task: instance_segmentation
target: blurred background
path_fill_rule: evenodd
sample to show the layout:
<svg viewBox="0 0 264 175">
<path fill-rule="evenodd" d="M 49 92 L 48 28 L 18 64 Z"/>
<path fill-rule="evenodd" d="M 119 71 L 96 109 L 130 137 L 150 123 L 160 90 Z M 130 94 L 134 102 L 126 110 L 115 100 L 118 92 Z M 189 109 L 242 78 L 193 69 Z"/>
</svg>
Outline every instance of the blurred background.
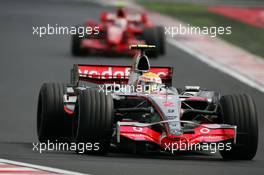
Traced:
<svg viewBox="0 0 264 175">
<path fill-rule="evenodd" d="M 219 37 L 250 52 L 259 56 L 264 57 L 263 47 L 264 39 L 264 0 L 138 0 L 138 2 L 148 9 L 154 10 L 154 11 L 171 16 L 191 25 L 203 27 L 204 26 L 224 26 L 222 27 L 231 26 L 232 28 L 232 35 L 219 35 Z"/>
</svg>

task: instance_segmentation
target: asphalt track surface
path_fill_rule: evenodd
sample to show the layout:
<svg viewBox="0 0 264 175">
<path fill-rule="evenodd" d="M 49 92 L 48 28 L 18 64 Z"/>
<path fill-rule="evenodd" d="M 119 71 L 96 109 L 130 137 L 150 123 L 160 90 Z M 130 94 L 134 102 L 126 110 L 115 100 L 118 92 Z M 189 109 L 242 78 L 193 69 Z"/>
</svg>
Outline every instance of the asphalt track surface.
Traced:
<svg viewBox="0 0 264 175">
<path fill-rule="evenodd" d="M 97 174 L 148 174 L 152 175 L 159 174 L 241 174 L 263 174 L 264 170 L 263 137 L 263 110 L 264 95 L 256 90 L 223 73 L 209 67 L 195 58 L 168 44 L 166 56 L 151 60 L 152 65 L 174 66 L 175 70 L 175 78 L 174 85 L 180 87 L 186 85 L 199 85 L 214 90 L 220 91 L 224 94 L 247 93 L 253 97 L 257 105 L 259 117 L 259 146 L 257 154 L 253 161 L 223 161 L 218 154 L 213 155 L 197 153 L 174 156 L 156 154 L 138 155 L 119 153 L 111 153 L 105 156 L 78 155 L 72 152 L 47 152 L 41 154 L 33 150 L 32 142 L 37 142 L 36 131 L 36 120 L 37 98 L 40 87 L 43 82 L 68 82 L 70 69 L 74 63 L 105 64 L 114 64 L 125 65 L 131 62 L 131 58 L 109 58 L 101 57 L 73 58 L 70 53 L 70 37 L 65 35 L 51 36 L 40 38 L 32 33 L 32 26 L 38 26 L 50 24 L 56 24 L 69 26 L 81 23 L 88 18 L 97 18 L 101 10 L 106 10 L 106 7 L 94 4 L 75 1 L 75 2 L 57 0 L 57 1 L 6 0 L 0 2 L 0 80 L 0 158 L 47 166 L 86 173 Z"/>
</svg>

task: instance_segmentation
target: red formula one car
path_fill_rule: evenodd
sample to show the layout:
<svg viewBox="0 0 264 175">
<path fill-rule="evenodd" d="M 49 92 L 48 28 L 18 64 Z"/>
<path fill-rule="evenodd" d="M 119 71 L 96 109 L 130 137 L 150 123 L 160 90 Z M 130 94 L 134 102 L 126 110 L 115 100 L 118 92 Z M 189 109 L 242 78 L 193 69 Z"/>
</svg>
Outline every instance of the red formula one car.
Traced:
<svg viewBox="0 0 264 175">
<path fill-rule="evenodd" d="M 71 81 L 69 85 L 54 83 L 46 83 L 42 85 L 39 95 L 37 121 L 38 137 L 41 142 L 53 141 L 66 138 L 73 143 L 79 144 L 84 143 L 90 143 L 97 148 L 83 151 L 89 153 L 107 153 L 111 145 L 119 150 L 130 150 L 134 152 L 151 151 L 174 152 L 182 150 L 205 150 L 218 149 L 224 159 L 252 159 L 256 154 L 258 142 L 258 124 L 256 110 L 254 102 L 250 96 L 243 94 L 222 96 L 217 92 L 201 89 L 196 86 L 187 86 L 183 89 L 172 88 L 172 67 L 150 67 L 148 58 L 143 51 L 135 59 L 133 66 L 89 65 L 76 64 L 71 71 Z M 132 46 L 136 49 L 146 49 L 150 46 Z M 87 82 L 93 83 L 87 86 Z"/>
<path fill-rule="evenodd" d="M 129 46 L 133 44 L 151 44 L 156 45 L 158 49 L 148 53 L 147 54 L 154 57 L 165 54 L 165 43 L 164 28 L 161 26 L 156 26 L 149 20 L 147 15 L 145 12 L 139 13 L 128 13 L 126 9 L 120 8 L 114 13 L 102 12 L 101 15 L 100 22 L 96 23 L 91 20 L 87 20 L 84 25 L 84 27 L 91 27 L 96 29 L 92 34 L 86 35 L 82 37 L 78 34 L 72 35 L 72 54 L 75 56 L 86 55 L 84 54 L 93 53 L 110 54 L 121 55 L 134 54 L 135 51 L 129 50 Z"/>
</svg>

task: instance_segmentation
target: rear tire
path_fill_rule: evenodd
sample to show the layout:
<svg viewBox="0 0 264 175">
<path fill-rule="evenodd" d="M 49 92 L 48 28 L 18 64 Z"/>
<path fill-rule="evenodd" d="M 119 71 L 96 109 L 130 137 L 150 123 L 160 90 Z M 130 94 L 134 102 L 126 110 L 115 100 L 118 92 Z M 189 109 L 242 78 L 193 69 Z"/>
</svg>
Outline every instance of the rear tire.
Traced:
<svg viewBox="0 0 264 175">
<path fill-rule="evenodd" d="M 37 130 L 38 138 L 40 142 L 54 141 L 56 140 L 60 141 L 70 137 L 71 133 L 71 119 L 65 115 L 64 111 L 63 98 L 64 91 L 65 87 L 65 85 L 60 83 L 44 83 L 41 88 L 40 91 L 38 100 L 37 119 Z"/>
<path fill-rule="evenodd" d="M 258 126 L 257 113 L 254 101 L 249 95 L 244 94 L 242 95 L 229 95 L 221 97 L 220 102 L 222 109 L 223 118 L 223 122 L 227 124 L 236 125 L 237 127 L 237 137 L 236 144 L 232 145 L 232 149 L 229 151 L 225 150 L 220 152 L 224 159 L 232 159 L 249 160 L 253 159 L 256 153 L 258 144 Z"/>
<path fill-rule="evenodd" d="M 145 28 L 143 32 L 143 37 L 145 41 L 146 44 L 149 45 L 156 45 L 154 46 L 158 47 L 158 41 L 157 32 L 155 28 Z M 159 53 L 159 49 L 157 47 L 156 49 L 148 51 L 146 51 L 146 55 L 149 57 L 154 57 L 154 58 L 158 57 Z"/>
<path fill-rule="evenodd" d="M 78 98 L 78 115 L 74 116 L 73 125 L 73 138 L 76 143 L 84 143 L 88 144 L 91 143 L 94 145 L 98 143 L 99 149 L 95 150 L 96 149 L 86 151 L 83 153 L 103 154 L 107 153 L 109 149 L 113 130 L 113 100 L 111 95 L 107 95 L 102 92 L 100 92 L 96 89 L 88 89 L 84 91 L 80 91 Z"/>
<path fill-rule="evenodd" d="M 86 52 L 84 48 L 82 47 L 81 42 L 83 38 L 84 38 L 86 37 L 82 37 L 77 33 L 75 34 L 74 34 L 70 37 L 72 37 L 71 46 L 71 51 L 73 56 L 83 56 L 85 53 Z M 80 26 L 76 26 L 77 29 Z"/>
<path fill-rule="evenodd" d="M 156 29 L 158 40 L 157 47 L 159 51 L 160 54 L 163 55 L 166 53 L 165 44 L 165 34 L 164 27 L 160 26 L 157 26 Z"/>
</svg>

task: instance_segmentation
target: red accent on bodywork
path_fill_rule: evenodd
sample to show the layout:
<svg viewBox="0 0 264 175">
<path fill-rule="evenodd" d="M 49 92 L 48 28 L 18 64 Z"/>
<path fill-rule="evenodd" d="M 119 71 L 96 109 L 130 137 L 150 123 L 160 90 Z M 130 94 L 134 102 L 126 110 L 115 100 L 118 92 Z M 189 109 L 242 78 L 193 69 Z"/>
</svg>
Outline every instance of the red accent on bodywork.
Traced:
<svg viewBox="0 0 264 175">
<path fill-rule="evenodd" d="M 120 126 L 120 136 L 128 138 L 132 140 L 139 141 L 146 141 L 153 142 L 159 145 L 163 148 L 165 149 L 166 145 L 171 145 L 175 144 L 176 145 L 184 146 L 186 145 L 181 145 L 181 143 L 188 143 L 188 145 L 190 145 L 200 143 L 214 143 L 228 140 L 236 138 L 235 137 L 235 129 L 231 128 L 208 128 L 204 126 L 200 124 L 200 126 L 194 129 L 194 133 L 190 134 L 183 134 L 179 136 L 170 135 L 166 135 L 168 136 L 162 138 L 160 133 L 157 132 L 148 127 L 144 127 L 124 126 Z M 208 132 L 204 133 L 200 131 L 204 129 L 208 129 Z"/>
<path fill-rule="evenodd" d="M 103 22 L 107 21 L 108 19 L 107 20 L 108 12 L 104 11 L 102 12 L 101 12 L 100 16 L 100 20 Z"/>
<path fill-rule="evenodd" d="M 182 146 L 180 147 L 182 148 L 186 146 L 181 144 L 182 143 L 186 143 L 189 145 L 200 143 L 215 143 L 232 139 L 236 138 L 235 137 L 235 129 L 231 128 L 208 128 L 202 125 L 200 125 L 200 126 L 194 129 L 194 134 L 183 134 L 179 136 L 169 135 L 169 136 L 162 139 L 161 142 L 161 147 L 165 148 L 167 144 L 168 145 L 172 145 L 174 144 L 178 146 Z M 202 133 L 201 130 L 205 128 L 210 130 L 206 133 Z"/>
<path fill-rule="evenodd" d="M 66 105 L 64 105 L 64 110 L 69 116 L 73 116 L 74 112 L 68 109 Z"/>
<path fill-rule="evenodd" d="M 122 66 L 102 65 L 77 65 L 78 72 L 79 76 L 80 79 L 92 82 L 99 84 L 112 83 L 121 83 L 126 84 L 128 81 L 129 75 L 130 77 L 131 66 Z M 152 67 L 149 71 L 158 74 L 163 81 L 171 81 L 172 79 L 172 68 L 170 67 Z"/>
<path fill-rule="evenodd" d="M 132 140 L 141 141 L 147 141 L 154 142 L 158 144 L 160 144 L 160 133 L 157 132 L 147 127 L 143 127 L 125 126 L 120 126 L 120 135 L 124 137 L 126 137 Z"/>
<path fill-rule="evenodd" d="M 173 107 L 173 103 L 168 101 L 167 101 L 163 103 L 164 106 L 169 107 Z"/>
</svg>

